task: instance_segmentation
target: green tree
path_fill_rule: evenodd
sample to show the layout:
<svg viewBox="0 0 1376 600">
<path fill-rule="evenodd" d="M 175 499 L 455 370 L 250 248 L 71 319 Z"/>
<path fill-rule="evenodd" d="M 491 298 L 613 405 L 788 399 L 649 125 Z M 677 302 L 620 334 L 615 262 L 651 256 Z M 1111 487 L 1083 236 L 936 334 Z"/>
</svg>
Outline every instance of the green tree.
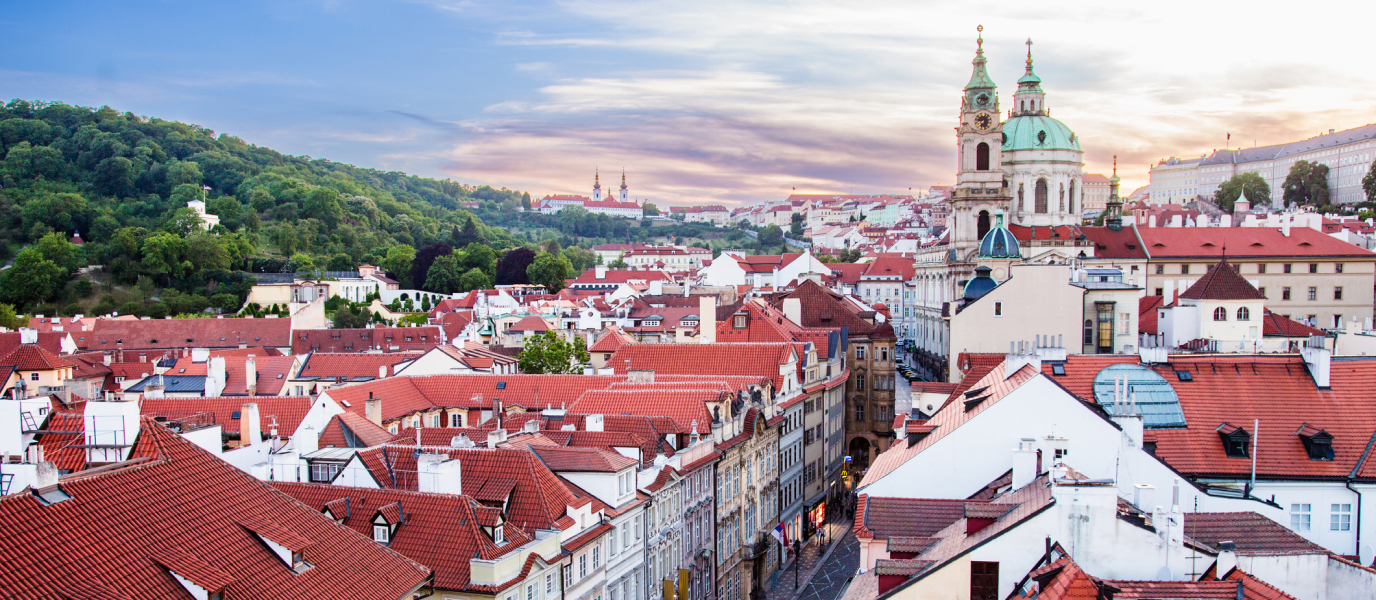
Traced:
<svg viewBox="0 0 1376 600">
<path fill-rule="evenodd" d="M 522 209 L 526 211 L 530 211 L 532 207 L 531 199 L 528 192 L 523 194 L 521 202 Z"/>
<path fill-rule="evenodd" d="M 1362 186 L 1368 202 L 1376 202 L 1376 161 L 1374 161 L 1362 181 Z"/>
<path fill-rule="evenodd" d="M 571 266 L 568 260 L 561 255 L 546 253 L 541 253 L 536 258 L 527 268 L 526 272 L 529 283 L 543 286 L 550 293 L 555 293 L 563 288 L 571 270 Z"/>
<path fill-rule="evenodd" d="M 460 271 L 458 256 L 451 254 L 437 257 L 428 271 L 425 284 L 422 289 L 444 294 L 450 294 L 459 290 L 462 271 Z"/>
<path fill-rule="evenodd" d="M 1317 207 L 1327 206 L 1329 202 L 1329 192 L 1327 180 L 1329 167 L 1321 163 L 1299 160 L 1291 168 L 1283 184 L 1283 197 L 1286 202 L 1301 205 L 1311 205 Z"/>
<path fill-rule="evenodd" d="M 576 338 L 571 342 L 565 340 L 552 331 L 546 331 L 526 339 L 523 350 L 518 356 L 518 366 L 524 374 L 574 374 L 581 373 L 584 365 L 590 362 L 585 342 L 580 338 Z"/>
<path fill-rule="evenodd" d="M 143 256 L 142 265 L 145 272 L 162 278 L 165 284 L 170 285 L 173 281 L 185 277 L 195 271 L 195 265 L 191 262 L 188 252 L 188 245 L 185 239 L 170 233 L 162 232 L 147 237 L 143 242 Z"/>
<path fill-rule="evenodd" d="M 642 211 L 645 216 L 657 216 L 661 214 L 661 212 L 655 204 L 648 202 L 642 203 Z"/>
<path fill-rule="evenodd" d="M 1248 172 L 1235 175 L 1220 185 L 1215 195 L 1214 203 L 1226 212 L 1232 212 L 1234 204 L 1240 196 L 1245 193 L 1246 198 L 1255 205 L 1269 203 L 1271 191 L 1269 186 L 1259 174 L 1254 172 Z"/>
<path fill-rule="evenodd" d="M 460 277 L 458 291 L 463 292 L 487 289 L 491 287 L 491 279 L 488 274 L 477 268 L 473 268 L 466 272 Z"/>
<path fill-rule="evenodd" d="M 413 284 L 407 281 L 411 265 L 416 253 L 415 248 L 409 245 L 401 244 L 388 248 L 385 258 L 381 262 L 380 266 L 401 282 L 403 288 L 408 288 Z"/>
<path fill-rule="evenodd" d="M 768 248 L 778 246 L 783 244 L 783 234 L 781 228 L 775 224 L 770 224 L 762 229 L 759 233 L 758 240 L 761 247 Z"/>
<path fill-rule="evenodd" d="M 64 275 L 69 276 L 82 266 L 80 262 L 80 251 L 77 246 L 69 242 L 66 236 L 60 233 L 55 232 L 42 237 L 34 246 L 45 258 L 52 261 L 64 270 Z"/>
<path fill-rule="evenodd" d="M 570 263 L 570 275 L 575 276 L 595 266 L 600 261 L 600 255 L 594 252 L 575 247 L 569 247 L 564 249 L 561 253 L 566 260 Z"/>
<path fill-rule="evenodd" d="M 331 315 L 332 327 L 338 329 L 344 329 L 361 328 L 365 326 L 367 321 L 363 320 L 360 316 L 353 313 L 348 306 L 341 306 Z"/>
<path fill-rule="evenodd" d="M 618 257 L 618 258 L 607 265 L 608 269 L 625 269 L 629 266 L 625 261 Z"/>
<path fill-rule="evenodd" d="M 186 238 L 187 256 L 193 267 L 191 272 L 228 269 L 231 264 L 231 256 L 223 239 L 219 237 L 208 233 L 198 232 Z"/>
<path fill-rule="evenodd" d="M 472 243 L 463 248 L 459 262 L 460 269 L 464 272 L 476 268 L 490 275 L 494 272 L 498 254 L 495 250 L 481 243 Z"/>
<path fill-rule="evenodd" d="M 329 271 L 351 271 L 355 269 L 353 259 L 344 253 L 335 253 L 330 259 L 326 268 Z"/>
<path fill-rule="evenodd" d="M 340 202 L 340 194 L 332 188 L 320 187 L 311 191 L 307 196 L 303 207 L 306 215 L 317 219 L 326 224 L 329 229 L 334 229 L 343 215 L 343 211 Z"/>
<path fill-rule="evenodd" d="M 790 227 L 790 232 L 796 237 L 801 237 L 804 233 L 803 215 L 800 213 L 792 213 Z"/>
<path fill-rule="evenodd" d="M 94 286 L 90 280 L 86 279 L 80 279 L 73 284 L 73 293 L 79 298 L 87 298 L 94 292 Z"/>
<path fill-rule="evenodd" d="M 11 330 L 15 330 L 27 324 L 16 315 L 15 306 L 10 304 L 0 304 L 0 327 L 6 328 Z"/>
<path fill-rule="evenodd" d="M 192 209 L 188 207 L 184 207 L 175 210 L 171 213 L 171 217 L 164 223 L 163 230 L 184 237 L 194 232 L 203 230 L 203 221 L 198 214 Z"/>
<path fill-rule="evenodd" d="M 120 157 L 111 157 L 105 159 L 98 164 L 95 169 L 94 185 L 97 192 L 105 196 L 120 197 L 129 195 L 134 188 L 134 182 L 137 172 L 135 165 L 128 158 Z"/>
<path fill-rule="evenodd" d="M 196 162 L 186 161 L 174 161 L 166 166 L 166 177 L 169 184 L 173 186 L 184 185 L 192 185 L 197 186 L 198 191 L 203 181 L 203 176 Z"/>
<path fill-rule="evenodd" d="M 221 293 L 213 295 L 210 299 L 212 306 L 225 313 L 232 313 L 240 309 L 241 301 L 238 295 L 227 293 Z"/>
<path fill-rule="evenodd" d="M 36 248 L 30 247 L 23 250 L 17 255 L 11 267 L 0 274 L 0 300 L 20 306 L 25 306 L 45 302 L 52 298 L 66 280 L 62 267 L 47 258 Z"/>
</svg>

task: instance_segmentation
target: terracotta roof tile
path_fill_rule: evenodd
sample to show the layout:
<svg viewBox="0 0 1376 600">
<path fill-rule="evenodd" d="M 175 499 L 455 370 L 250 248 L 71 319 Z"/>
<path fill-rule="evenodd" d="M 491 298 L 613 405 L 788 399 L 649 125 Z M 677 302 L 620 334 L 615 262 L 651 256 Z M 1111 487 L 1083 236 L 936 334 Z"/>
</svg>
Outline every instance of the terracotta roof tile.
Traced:
<svg viewBox="0 0 1376 600">
<path fill-rule="evenodd" d="M 6 565 L 0 576 L 7 593 L 19 597 L 88 597 L 169 598 L 186 597 L 186 591 L 154 557 L 166 558 L 171 548 L 190 555 L 200 564 L 196 578 L 225 582 L 227 597 L 330 598 L 382 599 L 406 597 L 428 578 L 429 570 L 363 537 L 345 531 L 332 522 L 146 418 L 132 455 L 143 459 L 111 468 L 63 476 L 58 483 L 69 498 L 48 506 L 31 492 L 0 497 L 0 547 Z M 306 573 L 297 575 L 249 529 L 268 514 L 291 537 L 307 541 L 304 558 L 313 566 Z M 71 591 L 74 581 L 93 584 L 78 594 Z"/>
<path fill-rule="evenodd" d="M 1224 259 L 1214 266 L 1202 277 L 1181 294 L 1180 298 L 1188 299 L 1229 300 L 1261 300 L 1265 299 L 1264 295 L 1248 282 Z"/>
<path fill-rule="evenodd" d="M 270 434 L 274 421 L 281 437 L 292 436 L 315 402 L 321 402 L 305 396 L 289 396 L 285 397 L 265 396 L 254 397 L 243 396 L 239 397 L 181 398 L 143 398 L 141 411 L 144 416 L 179 418 L 206 412 L 213 413 L 215 422 L 221 426 L 224 433 L 239 433 L 242 420 L 238 416 L 244 404 L 253 403 L 258 405 L 261 433 L 265 435 Z"/>
<path fill-rule="evenodd" d="M 96 319 L 92 332 L 86 332 L 85 340 L 77 339 L 78 347 L 91 350 L 111 351 L 121 348 L 125 350 L 151 350 L 189 348 L 237 348 L 241 342 L 251 346 L 282 348 L 291 346 L 291 319 L 216 318 L 212 319 L 182 319 L 136 320 Z"/>
<path fill-rule="evenodd" d="M 340 353 L 382 350 L 395 352 L 410 351 L 423 351 L 443 343 L 440 328 L 436 326 L 414 327 L 383 327 L 356 329 L 330 329 L 292 330 L 291 335 L 292 354 L 306 354 L 312 352 Z"/>
<path fill-rule="evenodd" d="M 932 536 L 963 517 L 966 500 L 952 499 L 929 499 L 874 497 L 862 495 L 861 506 L 857 508 L 855 528 L 863 527 L 874 539 L 926 537 Z"/>
<path fill-rule="evenodd" d="M 1241 555 L 1292 554 L 1329 554 L 1326 550 L 1271 519 L 1253 512 L 1223 513 L 1185 513 L 1185 536 L 1218 550 L 1220 542 L 1231 541 L 1236 544 L 1236 553 Z"/>
<path fill-rule="evenodd" d="M 298 377 L 318 377 L 324 379 L 344 378 L 348 379 L 363 378 L 378 378 L 381 368 L 386 367 L 387 376 L 393 376 L 398 365 L 417 359 L 422 354 L 409 352 L 405 353 L 344 353 L 310 352 L 305 359 Z"/>
</svg>

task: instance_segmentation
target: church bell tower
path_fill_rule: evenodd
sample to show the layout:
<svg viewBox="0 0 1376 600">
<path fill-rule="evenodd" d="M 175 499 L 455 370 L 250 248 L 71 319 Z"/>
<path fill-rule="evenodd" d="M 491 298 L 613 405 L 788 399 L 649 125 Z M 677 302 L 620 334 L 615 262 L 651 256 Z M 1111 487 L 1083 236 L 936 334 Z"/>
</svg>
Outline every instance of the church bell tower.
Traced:
<svg viewBox="0 0 1376 600">
<path fill-rule="evenodd" d="M 958 141 L 957 182 L 951 200 L 950 234 L 951 260 L 967 261 L 991 226 L 996 211 L 1008 211 L 1011 199 L 1005 182 L 1001 162 L 1003 133 L 996 87 L 986 70 L 986 59 L 983 53 L 981 24 L 971 78 L 965 87 L 961 101 L 960 124 L 956 129 Z"/>
</svg>

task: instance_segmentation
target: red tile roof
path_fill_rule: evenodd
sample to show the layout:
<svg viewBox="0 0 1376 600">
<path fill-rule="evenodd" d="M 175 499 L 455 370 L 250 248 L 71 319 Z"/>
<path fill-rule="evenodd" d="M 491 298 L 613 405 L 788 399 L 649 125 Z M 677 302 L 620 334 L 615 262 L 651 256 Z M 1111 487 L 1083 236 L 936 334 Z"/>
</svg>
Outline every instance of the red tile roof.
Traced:
<svg viewBox="0 0 1376 600">
<path fill-rule="evenodd" d="M 1349 257 L 1355 259 L 1376 260 L 1376 254 L 1309 228 L 1292 227 L 1288 237 L 1276 228 L 1248 227 L 1220 228 L 1214 227 L 1158 228 L 1137 229 L 1146 250 L 1153 259 L 1178 258 L 1221 258 L 1225 256 L 1232 258 L 1291 257 Z M 1108 258 L 1120 258 L 1115 254 L 1100 254 L 1096 256 Z"/>
<path fill-rule="evenodd" d="M 505 525 L 503 532 L 507 542 L 499 547 L 483 531 L 480 525 L 482 514 L 493 511 L 467 496 L 386 489 L 366 489 L 322 484 L 275 482 L 274 487 L 310 508 L 322 513 L 329 507 L 331 517 L 371 540 L 374 517 L 385 509 L 404 511 L 404 518 L 391 536 L 387 547 L 433 570 L 436 588 L 453 591 L 490 592 L 506 588 L 524 578 L 525 572 L 496 587 L 484 585 L 472 586 L 470 578 L 470 559 L 490 561 L 519 550 L 533 538 L 517 524 Z"/>
<path fill-rule="evenodd" d="M 582 506 L 588 500 L 577 495 L 562 483 L 559 478 L 532 453 L 523 449 L 461 449 L 445 447 L 421 447 L 423 452 L 440 453 L 459 460 L 463 476 L 462 493 L 482 498 L 486 486 L 491 485 L 509 489 L 505 519 L 524 529 L 563 529 L 555 524 L 566 515 L 566 506 Z M 391 444 L 362 451 L 357 455 L 382 488 L 416 490 L 417 459 L 414 454 L 416 447 L 411 445 Z M 516 485 L 508 487 L 513 480 Z"/>
<path fill-rule="evenodd" d="M 840 295 L 809 280 L 801 282 L 792 292 L 772 294 L 769 298 L 769 302 L 781 311 L 785 298 L 795 298 L 800 299 L 802 327 L 827 327 L 834 328 L 847 327 L 851 337 L 865 337 L 874 332 L 876 325 L 857 313 L 858 309 Z"/>
<path fill-rule="evenodd" d="M 1179 298 L 1202 300 L 1261 300 L 1265 298 L 1257 289 L 1248 282 L 1224 259 L 1214 266 L 1202 277 L 1181 294 Z"/>
<path fill-rule="evenodd" d="M 257 391 L 255 395 L 274 396 L 280 392 L 295 365 L 296 359 L 291 356 L 254 356 Z M 225 359 L 226 385 L 221 394 L 225 396 L 247 396 L 247 362 L 248 356 L 241 353 L 229 353 L 211 352 L 211 358 L 219 357 Z M 207 362 L 194 362 L 192 357 L 182 357 L 164 374 L 170 376 L 207 376 Z"/>
<path fill-rule="evenodd" d="M 550 327 L 546 321 L 539 317 L 534 315 L 524 317 L 512 325 L 508 330 L 511 331 L 537 331 L 535 332 L 549 331 Z"/>
<path fill-rule="evenodd" d="M 75 362 L 69 359 L 58 355 L 36 344 L 22 344 L 4 356 L 0 356 L 0 364 L 10 365 L 21 371 L 38 371 L 55 370 L 65 368 L 75 368 Z"/>
<path fill-rule="evenodd" d="M 381 368 L 386 366 L 386 375 L 389 377 L 395 374 L 396 367 L 402 363 L 413 361 L 422 355 L 414 352 L 402 353 L 334 353 L 312 352 L 305 359 L 298 377 L 318 377 L 326 379 L 347 378 L 378 378 Z"/>
<path fill-rule="evenodd" d="M 384 327 L 357 329 L 328 329 L 292 330 L 292 354 L 305 354 L 313 351 L 342 353 L 381 350 L 396 352 L 417 350 L 423 351 L 443 343 L 439 326 L 421 326 L 417 327 Z"/>
<path fill-rule="evenodd" d="M 125 320 L 107 319 L 96 320 L 92 331 L 78 337 L 78 346 L 85 350 L 112 351 L 119 348 L 127 350 L 151 350 L 189 348 L 236 348 L 241 344 L 279 348 L 291 346 L 291 320 L 276 318 L 230 318 L 196 319 Z"/>
<path fill-rule="evenodd" d="M 596 472 L 613 473 L 637 465 L 636 460 L 611 451 L 593 448 L 535 446 L 528 447 L 550 470 L 558 472 Z"/>
<path fill-rule="evenodd" d="M 1263 319 L 1263 336 L 1294 337 L 1327 336 L 1328 332 L 1307 325 L 1265 309 Z"/>
<path fill-rule="evenodd" d="M 268 435 L 275 423 L 281 437 L 291 437 L 314 404 L 323 401 L 304 396 L 270 397 L 266 396 L 252 397 L 247 396 L 223 397 L 204 398 L 143 398 L 140 412 L 146 417 L 158 417 L 181 418 L 205 412 L 213 413 L 215 422 L 221 426 L 224 433 L 239 433 L 242 420 L 235 417 L 235 413 L 241 413 L 244 404 L 253 403 L 258 404 L 261 434 Z"/>
<path fill-rule="evenodd" d="M 635 339 L 622 331 L 619 327 L 613 326 L 608 326 L 604 331 L 600 337 L 588 349 L 589 352 L 614 352 L 625 344 L 638 343 Z"/>
<path fill-rule="evenodd" d="M 1084 227 L 1078 228 L 1083 235 L 1095 244 L 1095 258 L 1146 259 L 1148 255 L 1143 243 L 1138 236 L 1139 230 L 1134 227 L 1124 227 L 1118 231 L 1114 231 L 1105 227 Z M 1025 238 L 1018 236 L 1018 226 L 1013 226 L 1009 228 L 1021 242 Z M 1183 229 L 1175 228 L 1168 231 L 1184 231 Z"/>
<path fill-rule="evenodd" d="M 666 272 L 651 270 L 630 270 L 606 269 L 601 279 L 597 277 L 596 268 L 591 268 L 581 274 L 573 280 L 573 286 L 598 285 L 610 285 L 626 283 L 635 280 L 648 282 L 657 280 L 670 281 L 671 279 Z"/>
<path fill-rule="evenodd" d="M 857 508 L 854 528 L 858 536 L 885 539 L 896 537 L 930 537 L 965 516 L 964 510 L 967 500 L 955 499 L 928 499 L 872 497 L 862 493 Z"/>
<path fill-rule="evenodd" d="M 1185 513 L 1185 535 L 1196 542 L 1218 549 L 1223 541 L 1233 541 L 1236 545 L 1236 551 L 1238 555 L 1319 554 L 1330 554 L 1327 550 L 1273 520 L 1254 512 L 1216 513 Z"/>
<path fill-rule="evenodd" d="M 394 436 L 387 430 L 382 428 L 356 413 L 345 412 L 333 416 L 321 433 L 318 442 L 318 447 L 370 447 L 380 445 L 391 441 Z"/>
<path fill-rule="evenodd" d="M 912 280 L 915 274 L 913 260 L 905 258 L 882 256 L 868 264 L 863 274 L 863 278 L 886 278 L 897 277 L 902 281 Z"/>
<path fill-rule="evenodd" d="M 616 382 L 625 380 L 624 376 L 497 374 L 465 374 L 389 378 L 383 380 L 349 385 L 328 390 L 324 393 L 339 402 L 348 411 L 362 414 L 369 394 L 381 399 L 382 419 L 385 423 L 419 411 L 427 411 L 439 408 L 490 408 L 497 399 L 508 407 L 517 405 L 529 408 L 543 408 L 571 403 L 589 389 L 604 389 Z"/>
<path fill-rule="evenodd" d="M 430 577 L 428 570 L 362 536 L 351 533 L 146 418 L 132 455 L 143 459 L 109 468 L 63 476 L 58 483 L 68 499 L 49 505 L 30 492 L 0 497 L 0 551 L 6 566 L 0 573 L 0 583 L 10 596 L 32 598 L 82 597 L 181 598 L 188 593 L 169 573 L 165 561 L 184 566 L 194 559 L 197 572 L 183 577 L 224 583 L 227 597 L 391 599 L 407 597 Z M 266 517 L 290 537 L 306 541 L 303 557 L 313 566 L 301 575 L 294 572 L 252 530 Z"/>
<path fill-rule="evenodd" d="M 654 390 L 639 391 L 625 390 L 594 390 L 586 393 L 569 406 L 570 410 L 585 414 L 633 415 L 646 416 L 661 416 L 671 418 L 682 431 L 690 431 L 695 421 L 700 433 L 709 432 L 712 416 L 705 403 L 729 401 L 730 392 L 676 390 L 672 391 Z"/>
<path fill-rule="evenodd" d="M 57 355 L 62 355 L 61 341 L 68 336 L 70 332 L 47 332 L 39 331 L 37 335 L 37 340 L 36 344 L 51 353 Z M 10 332 L 0 332 L 0 356 L 6 356 L 21 346 L 21 333 L 16 331 Z M 82 333 L 73 333 L 73 340 Z"/>
<path fill-rule="evenodd" d="M 1138 310 L 1139 314 L 1139 332 L 1150 334 L 1158 334 L 1158 314 L 1157 309 L 1163 305 L 1164 297 L 1162 296 L 1149 295 L 1140 297 Z"/>
<path fill-rule="evenodd" d="M 618 375 L 626 374 L 629 369 L 649 369 L 658 374 L 750 376 L 771 379 L 776 390 L 782 390 L 784 376 L 780 372 L 780 367 L 796 359 L 793 345 L 786 343 L 717 343 L 713 344 L 645 344 L 625 345 L 616 352 L 607 363 Z"/>
</svg>

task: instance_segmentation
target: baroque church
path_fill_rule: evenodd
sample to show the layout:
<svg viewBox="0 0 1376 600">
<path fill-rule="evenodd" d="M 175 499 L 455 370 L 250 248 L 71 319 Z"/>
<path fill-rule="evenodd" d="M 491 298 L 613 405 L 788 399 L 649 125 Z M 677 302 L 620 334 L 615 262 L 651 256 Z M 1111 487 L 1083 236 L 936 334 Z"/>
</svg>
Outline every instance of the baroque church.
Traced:
<svg viewBox="0 0 1376 600">
<path fill-rule="evenodd" d="M 951 193 L 946 237 L 917 254 L 914 337 L 919 363 L 930 357 L 933 367 L 946 359 L 949 330 L 945 320 L 962 302 L 979 297 L 1008 276 L 1010 264 L 1021 262 L 1060 262 L 1093 256 L 1093 245 L 1078 234 L 1083 212 L 1083 152 L 1076 132 L 1052 117 L 1041 79 L 1034 71 L 1029 39 L 1025 68 L 1008 109 L 1004 110 L 986 66 L 981 25 L 971 76 L 962 92 L 957 137 L 957 181 Z M 1113 228 L 1121 212 L 1116 173 L 1111 180 L 1111 197 L 1105 215 L 1107 224 Z M 1029 256 L 1030 245 L 1035 245 L 1036 256 Z"/>
</svg>

